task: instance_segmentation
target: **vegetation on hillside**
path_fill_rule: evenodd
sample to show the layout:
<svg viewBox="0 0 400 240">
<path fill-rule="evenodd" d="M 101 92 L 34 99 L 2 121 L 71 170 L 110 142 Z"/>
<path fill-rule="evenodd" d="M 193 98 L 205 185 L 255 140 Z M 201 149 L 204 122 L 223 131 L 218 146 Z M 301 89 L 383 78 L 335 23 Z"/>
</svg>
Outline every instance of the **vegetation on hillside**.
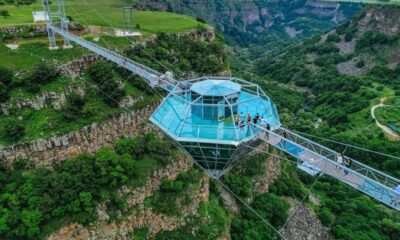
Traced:
<svg viewBox="0 0 400 240">
<path fill-rule="evenodd" d="M 127 56 L 133 59 L 161 72 L 170 71 L 174 72 L 178 78 L 182 76 L 205 75 L 215 74 L 228 69 L 228 65 L 226 60 L 224 46 L 221 38 L 214 41 L 203 41 L 191 39 L 189 35 L 185 36 L 179 36 L 175 34 L 163 33 L 162 34 L 158 34 L 156 39 L 145 46 L 138 46 L 132 49 L 128 49 L 126 52 Z M 197 29 L 198 34 L 205 34 L 206 29 Z"/>
<path fill-rule="evenodd" d="M 399 35 L 389 36 L 382 33 L 368 31 L 364 32 L 359 31 L 356 22 L 363 18 L 363 12 L 358 17 L 326 34 L 326 39 L 317 36 L 266 57 L 258 62 L 256 69 L 258 73 L 278 85 L 283 84 L 297 90 L 300 103 L 295 105 L 284 101 L 277 101 L 280 106 L 282 122 L 291 129 L 300 131 L 393 155 L 400 156 L 400 149 L 397 144 L 387 140 L 376 126 L 370 115 L 370 106 L 379 103 L 381 97 L 395 98 L 396 93 L 400 88 L 400 66 L 394 67 L 389 67 L 390 52 L 395 52 L 399 45 L 400 39 Z M 330 227 L 335 238 L 340 239 L 398 239 L 398 213 L 384 206 L 355 190 L 331 178 L 323 178 L 315 187 L 315 193 L 322 199 L 322 205 L 314 207 L 319 217 L 326 226 Z M 350 148 L 313 138 L 313 140 L 318 141 L 363 162 L 375 168 L 381 169 L 396 177 L 400 176 L 398 160 L 366 152 L 358 149 Z M 361 72 L 356 74 L 339 72 L 339 64 L 348 64 L 352 60 Z M 355 44 L 354 51 L 344 53 L 339 50 L 340 45 L 351 43 Z M 301 177 L 302 181 L 307 184 L 312 179 Z"/>
<path fill-rule="evenodd" d="M 164 140 L 157 139 L 154 135 L 147 135 L 131 140 L 122 140 L 115 145 L 118 151 L 108 148 L 104 148 L 94 155 L 84 154 L 76 158 L 58 163 L 53 166 L 53 170 L 42 168 L 33 169 L 30 165 L 29 159 L 13 162 L 13 169 L 2 163 L 0 170 L 0 238 L 5 239 L 35 239 L 43 237 L 69 222 L 77 222 L 83 224 L 87 224 L 95 220 L 95 209 L 98 203 L 107 200 L 109 209 L 115 209 L 122 212 L 127 210 L 123 199 L 117 194 L 116 190 L 123 185 L 140 187 L 155 170 L 165 165 L 171 152 L 164 149 L 170 149 L 169 143 Z M 141 155 L 134 155 L 129 151 L 133 147 L 138 148 L 138 145 L 131 145 L 138 141 L 142 142 Z"/>
<path fill-rule="evenodd" d="M 230 44 L 244 46 L 250 46 L 255 45 L 268 46 L 269 49 L 286 44 L 292 40 L 287 33 L 287 28 L 291 28 L 301 37 L 308 36 L 325 31 L 336 25 L 336 19 L 333 12 L 338 10 L 344 19 L 350 17 L 360 8 L 358 4 L 340 6 L 339 9 L 330 8 L 330 9 L 319 6 L 315 8 L 309 2 L 302 0 L 284 0 L 276 1 L 254 0 L 249 1 L 215 0 L 209 0 L 201 4 L 191 1 L 155 0 L 130 0 L 135 6 L 142 9 L 159 10 L 187 14 L 212 24 L 222 31 Z M 265 51 L 266 47 L 261 50 Z"/>
</svg>

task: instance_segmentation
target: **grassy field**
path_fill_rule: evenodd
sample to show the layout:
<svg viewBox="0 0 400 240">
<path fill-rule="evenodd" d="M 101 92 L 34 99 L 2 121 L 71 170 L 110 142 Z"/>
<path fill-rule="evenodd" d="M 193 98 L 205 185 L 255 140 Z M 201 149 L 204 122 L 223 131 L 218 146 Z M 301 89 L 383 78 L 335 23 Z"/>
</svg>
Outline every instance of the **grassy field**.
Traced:
<svg viewBox="0 0 400 240">
<path fill-rule="evenodd" d="M 90 52 L 80 47 L 76 46 L 72 49 L 67 49 L 65 50 L 61 48 L 56 51 L 49 51 L 47 41 L 40 41 L 38 42 L 34 42 L 23 44 L 16 50 L 11 50 L 4 44 L 0 43 L 0 54 L 1 60 L 0 65 L 16 70 L 25 70 L 31 68 L 36 64 L 44 60 L 49 61 L 56 61 L 59 63 L 66 62 L 73 59 L 77 58 Z"/>
<path fill-rule="evenodd" d="M 74 21 L 77 21 L 83 24 L 120 27 L 122 26 L 122 7 L 126 6 L 124 0 L 65 0 L 67 15 L 72 17 Z M 167 12 L 139 11 L 134 11 L 134 25 L 140 24 L 143 31 L 150 32 L 180 32 L 188 30 L 202 24 L 191 17 Z M 11 16 L 6 18 L 0 17 L 0 26 L 15 24 L 27 24 L 33 22 L 32 11 L 42 11 L 41 0 L 37 0 L 37 3 L 27 6 L 20 6 L 8 5 L 0 6 L 0 9 L 8 10 Z M 56 3 L 52 8 L 54 12 L 57 8 Z"/>
</svg>

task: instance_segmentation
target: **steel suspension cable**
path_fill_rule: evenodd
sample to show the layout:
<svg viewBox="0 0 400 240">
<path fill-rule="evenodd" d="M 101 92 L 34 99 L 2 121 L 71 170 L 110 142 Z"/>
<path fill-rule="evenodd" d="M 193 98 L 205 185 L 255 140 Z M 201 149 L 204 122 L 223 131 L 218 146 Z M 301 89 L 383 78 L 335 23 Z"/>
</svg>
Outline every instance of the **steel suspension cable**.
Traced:
<svg viewBox="0 0 400 240">
<path fill-rule="evenodd" d="M 400 160 L 400 157 L 384 153 L 368 149 L 353 145 L 337 141 L 330 139 L 325 138 L 302 132 L 293 130 L 290 130 L 290 131 L 307 136 L 326 141 L 341 145 L 352 148 L 379 155 L 395 159 Z"/>
<path fill-rule="evenodd" d="M 287 161 L 293 163 L 297 165 L 298 164 L 297 162 L 284 157 L 279 156 L 275 154 L 272 154 L 266 151 L 261 150 L 248 145 L 243 145 L 245 146 L 259 152 L 267 154 L 271 156 L 273 156 L 278 158 L 281 160 Z M 382 194 L 388 194 L 382 191 L 382 190 L 366 186 L 363 186 L 363 189 L 368 190 L 370 190 L 378 192 Z M 343 180 L 342 181 L 350 184 L 354 184 L 357 185 L 358 183 L 348 180 L 343 179 L 339 179 L 339 180 Z M 397 198 L 398 201 L 400 201 L 400 198 Z M 336 178 L 335 176 L 331 176 L 331 177 Z M 372 196 L 371 198 L 373 199 Z M 329 174 L 328 176 L 330 176 Z"/>
<path fill-rule="evenodd" d="M 218 179 L 214 179 L 218 182 L 229 192 L 244 205 L 252 212 L 258 217 L 267 225 L 276 232 L 279 236 L 285 240 L 287 240 L 287 238 L 277 229 L 267 220 L 262 216 L 259 213 L 236 194 L 227 186 L 220 180 Z"/>
</svg>

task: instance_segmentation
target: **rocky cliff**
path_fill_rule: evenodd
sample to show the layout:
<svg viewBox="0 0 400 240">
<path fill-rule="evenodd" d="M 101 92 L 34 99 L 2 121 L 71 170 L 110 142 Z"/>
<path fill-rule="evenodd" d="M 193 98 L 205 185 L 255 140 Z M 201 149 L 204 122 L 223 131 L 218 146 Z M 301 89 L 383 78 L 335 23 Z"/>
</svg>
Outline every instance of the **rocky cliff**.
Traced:
<svg viewBox="0 0 400 240">
<path fill-rule="evenodd" d="M 195 196 L 190 204 L 180 209 L 181 216 L 170 216 L 163 214 L 154 213 L 152 209 L 144 207 L 144 202 L 145 198 L 151 196 L 156 191 L 160 189 L 162 179 L 175 179 L 178 174 L 182 172 L 186 172 L 192 163 L 186 158 L 178 158 L 176 162 L 170 164 L 166 167 L 154 173 L 144 186 L 138 189 L 131 189 L 127 187 L 123 187 L 120 191 L 122 195 L 128 196 L 127 199 L 128 207 L 133 209 L 131 214 L 121 221 L 115 222 L 110 222 L 106 211 L 100 204 L 97 210 L 98 214 L 96 224 L 92 226 L 84 227 L 73 223 L 61 229 L 57 232 L 48 237 L 49 240 L 83 239 L 118 239 L 125 240 L 130 239 L 133 232 L 137 229 L 146 227 L 149 231 L 148 234 L 151 238 L 161 231 L 171 231 L 185 225 L 184 217 L 196 214 L 200 202 L 208 202 L 209 180 L 208 176 L 204 176 L 201 181 L 201 185 L 199 189 L 193 193 Z"/>
<path fill-rule="evenodd" d="M 153 0 L 137 1 L 133 0 L 134 6 L 140 9 L 151 9 L 167 11 L 172 11 L 187 14 L 203 19 L 212 24 L 224 32 L 230 42 L 243 44 L 256 43 L 262 44 L 267 43 L 277 36 L 282 39 L 303 36 L 307 36 L 314 33 L 325 31 L 353 15 L 359 9 L 359 5 L 344 5 L 336 3 L 332 3 L 298 0 L 250 0 L 246 1 L 210 0 L 205 1 L 193 0 L 184 1 L 162 0 Z"/>
<path fill-rule="evenodd" d="M 118 139 L 124 137 L 129 138 L 139 134 L 143 134 L 151 130 L 151 126 L 147 125 L 147 120 L 157 105 L 157 104 L 132 112 L 123 113 L 118 116 L 113 117 L 101 123 L 94 123 L 79 130 L 60 136 L 55 136 L 48 139 L 41 139 L 31 142 L 18 144 L 8 147 L 0 146 L 0 160 L 9 164 L 18 159 L 31 159 L 36 166 L 48 166 L 55 162 L 65 160 L 86 152 L 91 153 L 97 152 L 101 148 L 107 146 L 113 146 Z"/>
</svg>

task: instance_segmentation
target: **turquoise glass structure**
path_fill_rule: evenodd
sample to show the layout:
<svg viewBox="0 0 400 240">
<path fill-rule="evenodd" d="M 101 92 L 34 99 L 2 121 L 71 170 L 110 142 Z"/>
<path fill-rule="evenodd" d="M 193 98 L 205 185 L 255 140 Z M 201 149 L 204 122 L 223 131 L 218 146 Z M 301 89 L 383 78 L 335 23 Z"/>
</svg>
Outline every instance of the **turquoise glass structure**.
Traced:
<svg viewBox="0 0 400 240">
<path fill-rule="evenodd" d="M 253 128 L 248 123 L 248 114 L 252 122 L 258 116 L 258 124 L 269 124 L 271 128 L 280 125 L 279 117 L 275 105 L 259 86 L 250 82 L 236 78 L 203 77 L 179 82 L 170 92 L 150 118 L 150 121 L 157 125 L 163 132 L 173 140 L 191 156 L 196 163 L 209 172 L 211 176 L 218 178 L 248 151 L 247 147 L 241 145 L 250 145 L 255 147 L 260 143 Z"/>
</svg>

